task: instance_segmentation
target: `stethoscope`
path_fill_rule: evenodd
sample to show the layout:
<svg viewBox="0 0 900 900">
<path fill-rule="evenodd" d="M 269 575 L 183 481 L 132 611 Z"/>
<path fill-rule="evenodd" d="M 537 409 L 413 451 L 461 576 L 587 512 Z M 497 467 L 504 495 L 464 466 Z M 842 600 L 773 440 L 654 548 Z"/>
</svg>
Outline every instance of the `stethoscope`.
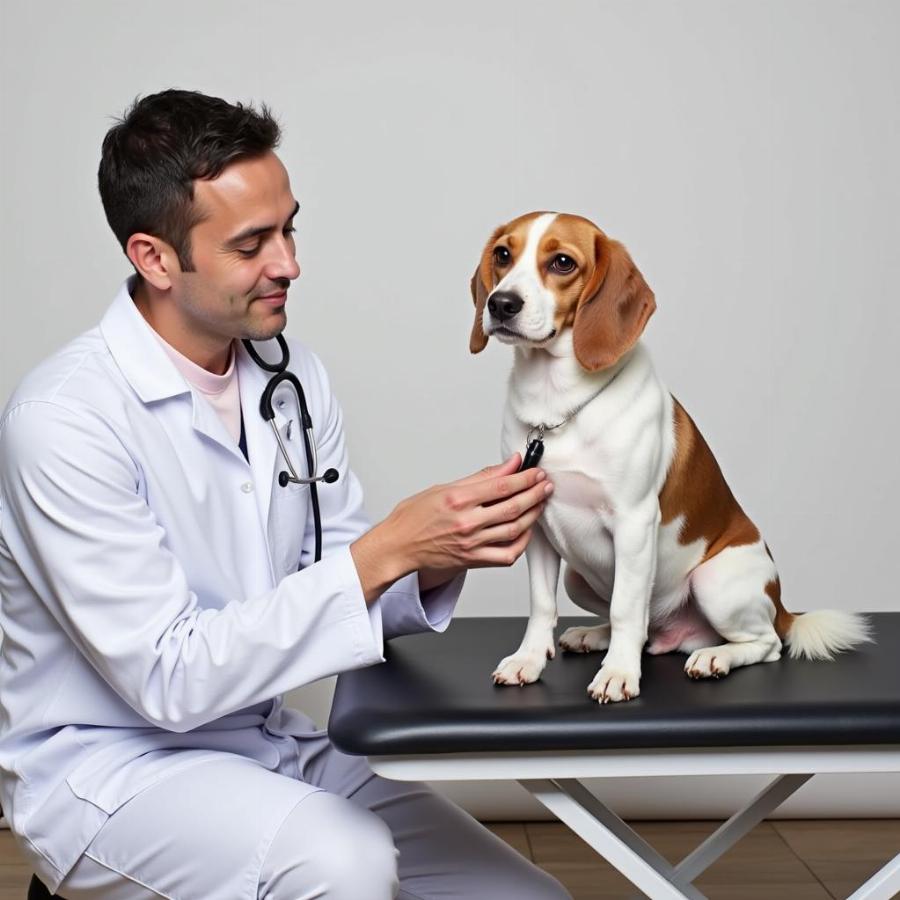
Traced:
<svg viewBox="0 0 900 900">
<path fill-rule="evenodd" d="M 315 532 L 315 562 L 321 561 L 322 529 L 316 482 L 334 483 L 340 476 L 336 469 L 330 468 L 321 476 L 317 476 L 317 455 L 312 422 L 301 383 L 295 375 L 287 369 L 290 359 L 289 347 L 281 333 L 276 337 L 282 356 L 281 360 L 275 364 L 262 360 L 249 339 L 242 339 L 245 348 L 255 363 L 267 372 L 274 373 L 263 391 L 260 401 L 260 411 L 262 418 L 270 424 L 287 468 L 279 473 L 278 484 L 285 488 L 289 483 L 304 484 L 310 486 L 310 496 L 313 512 Z M 276 388 L 285 380 L 294 387 L 297 396 L 307 464 L 311 477 L 301 478 L 295 470 L 274 420 L 273 395 Z M 288 438 L 291 433 L 288 425 Z"/>
</svg>

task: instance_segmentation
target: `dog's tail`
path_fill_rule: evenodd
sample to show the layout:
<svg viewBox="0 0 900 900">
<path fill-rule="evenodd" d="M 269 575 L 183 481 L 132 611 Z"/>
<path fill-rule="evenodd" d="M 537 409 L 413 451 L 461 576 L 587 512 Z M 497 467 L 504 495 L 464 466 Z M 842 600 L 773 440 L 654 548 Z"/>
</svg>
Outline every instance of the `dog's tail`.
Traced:
<svg viewBox="0 0 900 900">
<path fill-rule="evenodd" d="M 837 653 L 854 648 L 862 643 L 874 641 L 871 623 L 867 617 L 858 613 L 832 610 L 820 610 L 791 616 L 789 624 L 784 634 L 780 635 L 788 647 L 790 656 L 796 658 L 805 657 L 812 660 L 832 660 Z"/>
</svg>

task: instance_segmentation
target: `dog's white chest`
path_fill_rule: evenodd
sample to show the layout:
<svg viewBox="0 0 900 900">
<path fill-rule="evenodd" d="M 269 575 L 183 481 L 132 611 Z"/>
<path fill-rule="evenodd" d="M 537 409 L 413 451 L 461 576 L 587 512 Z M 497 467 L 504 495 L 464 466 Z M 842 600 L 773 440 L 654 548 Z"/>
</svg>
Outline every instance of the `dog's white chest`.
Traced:
<svg viewBox="0 0 900 900">
<path fill-rule="evenodd" d="M 601 482 L 583 473 L 568 471 L 556 471 L 548 465 L 548 477 L 554 482 L 555 490 L 542 515 L 541 526 L 549 541 L 559 555 L 597 587 L 611 583 L 615 566 L 613 535 L 614 503 Z"/>
<path fill-rule="evenodd" d="M 565 470 L 559 471 L 548 470 L 554 486 L 553 504 L 561 515 L 569 515 L 580 521 L 586 514 L 595 519 L 611 518 L 614 511 L 614 506 L 611 496 L 601 481 L 582 472 Z"/>
<path fill-rule="evenodd" d="M 616 510 L 616 501 L 610 476 L 602 469 L 605 456 L 602 439 L 591 441 L 590 452 L 584 453 L 585 441 L 583 434 L 575 434 L 574 427 L 571 433 L 546 435 L 545 450 L 539 464 L 547 473 L 554 486 L 554 491 L 545 508 L 539 524 L 556 552 L 597 587 L 611 581 L 614 571 L 613 527 Z M 524 430 L 520 436 L 524 442 Z"/>
</svg>

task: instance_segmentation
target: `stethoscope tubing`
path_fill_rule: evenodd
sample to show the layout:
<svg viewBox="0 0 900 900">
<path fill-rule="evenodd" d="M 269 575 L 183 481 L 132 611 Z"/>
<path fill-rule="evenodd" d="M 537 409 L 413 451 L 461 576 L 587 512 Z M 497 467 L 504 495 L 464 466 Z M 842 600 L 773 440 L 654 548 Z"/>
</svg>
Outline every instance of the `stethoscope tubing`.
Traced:
<svg viewBox="0 0 900 900">
<path fill-rule="evenodd" d="M 287 369 L 290 359 L 289 347 L 282 334 L 275 336 L 283 357 L 277 364 L 266 362 L 257 352 L 249 339 L 241 341 L 254 362 L 267 372 L 273 373 L 260 398 L 260 414 L 271 426 L 279 448 L 288 470 L 279 473 L 278 482 L 284 488 L 290 483 L 306 484 L 309 488 L 314 521 L 315 541 L 314 562 L 320 561 L 322 549 L 322 535 L 321 516 L 317 486 L 317 481 L 324 480 L 329 483 L 337 480 L 338 473 L 330 468 L 323 476 L 317 476 L 317 456 L 313 434 L 313 427 L 302 385 L 297 377 Z M 273 398 L 275 389 L 285 380 L 295 389 L 298 402 L 307 468 L 313 476 L 302 479 L 295 471 L 274 420 Z"/>
</svg>

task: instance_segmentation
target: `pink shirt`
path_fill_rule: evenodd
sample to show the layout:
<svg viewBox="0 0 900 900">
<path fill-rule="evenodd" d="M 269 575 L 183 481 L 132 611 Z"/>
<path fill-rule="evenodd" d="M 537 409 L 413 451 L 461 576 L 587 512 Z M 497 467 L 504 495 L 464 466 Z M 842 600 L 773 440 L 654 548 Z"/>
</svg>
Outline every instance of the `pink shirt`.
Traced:
<svg viewBox="0 0 900 900">
<path fill-rule="evenodd" d="M 238 374 L 235 363 L 236 355 L 232 344 L 228 368 L 224 374 L 217 375 L 199 366 L 178 351 L 164 340 L 155 330 L 151 329 L 173 362 L 191 386 L 208 401 L 218 414 L 236 443 L 240 441 L 241 415 Z"/>
</svg>

